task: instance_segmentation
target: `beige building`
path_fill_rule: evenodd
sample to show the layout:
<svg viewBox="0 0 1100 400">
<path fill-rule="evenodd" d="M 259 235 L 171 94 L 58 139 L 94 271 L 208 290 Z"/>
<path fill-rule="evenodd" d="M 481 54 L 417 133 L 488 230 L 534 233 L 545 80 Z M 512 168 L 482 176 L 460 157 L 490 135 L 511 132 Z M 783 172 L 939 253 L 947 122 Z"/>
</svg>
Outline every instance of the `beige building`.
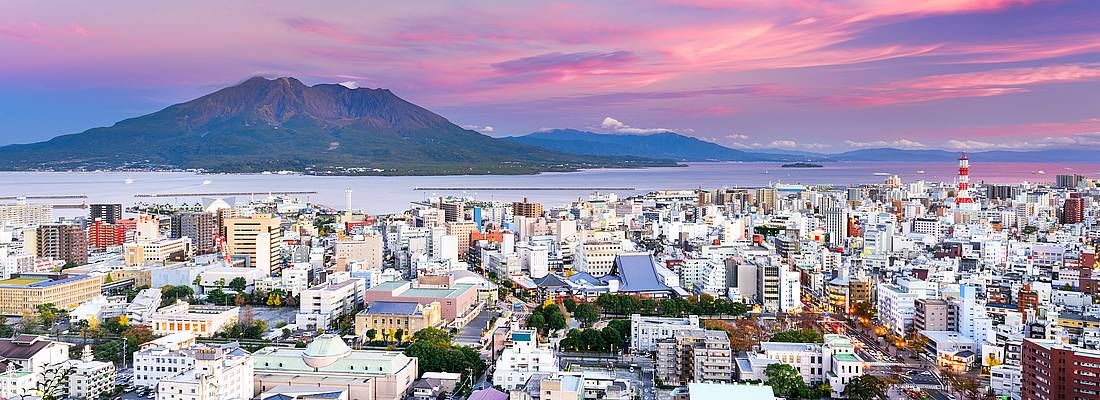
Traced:
<svg viewBox="0 0 1100 400">
<path fill-rule="evenodd" d="M 598 234 L 586 240 L 578 246 L 574 258 L 574 263 L 573 270 L 577 272 L 585 272 L 593 276 L 598 277 L 607 275 L 611 272 L 616 256 L 623 253 L 622 241 L 617 235 L 613 235 L 600 232 Z"/>
<path fill-rule="evenodd" d="M 374 329 L 377 333 L 375 340 L 391 337 L 399 329 L 403 330 L 403 338 L 409 338 L 419 330 L 429 327 L 437 327 L 442 324 L 441 309 L 440 303 L 436 302 L 424 305 L 414 302 L 391 302 L 382 301 L 371 303 L 368 309 L 357 314 L 355 318 L 355 335 L 365 339 L 367 331 Z"/>
<path fill-rule="evenodd" d="M 457 237 L 458 254 L 462 256 L 466 255 L 470 247 L 470 242 L 471 234 L 477 231 L 477 225 L 473 222 L 450 222 L 446 224 L 447 234 Z"/>
<path fill-rule="evenodd" d="M 729 338 L 725 332 L 713 330 L 682 330 L 676 332 L 672 338 L 657 341 L 656 375 L 665 385 L 679 385 L 689 382 L 732 382 L 734 370 Z"/>
<path fill-rule="evenodd" d="M 232 256 L 248 256 L 250 267 L 262 269 L 269 273 L 281 271 L 283 264 L 281 253 L 281 244 L 283 236 L 279 218 L 264 214 L 259 214 L 249 217 L 227 218 L 223 220 L 226 236 L 226 243 L 227 249 Z"/>
<path fill-rule="evenodd" d="M 164 264 L 170 261 L 183 261 L 193 257 L 193 249 L 191 243 L 191 239 L 185 237 L 177 239 L 164 239 L 147 242 L 137 242 L 124 244 L 125 261 L 127 266 L 136 266 L 143 265 L 147 263 Z"/>
<path fill-rule="evenodd" d="M 357 239 L 341 239 L 336 242 L 334 252 L 334 257 L 338 266 L 345 267 L 349 263 L 355 262 L 360 263 L 363 269 L 372 270 L 381 270 L 383 266 L 383 248 L 382 237 L 377 235 L 364 235 L 361 240 Z"/>
<path fill-rule="evenodd" d="M 240 311 L 239 307 L 227 306 L 191 305 L 185 302 L 179 301 L 174 304 L 160 308 L 150 316 L 150 324 L 155 335 L 167 335 L 182 332 L 190 332 L 200 337 L 208 337 L 237 322 Z"/>
<path fill-rule="evenodd" d="M 255 362 L 254 393 L 263 393 L 283 385 L 322 387 L 337 387 L 348 393 L 348 398 L 366 400 L 401 400 L 405 398 L 418 374 L 417 359 L 396 351 L 352 350 L 337 335 L 323 334 L 314 339 L 307 348 L 268 347 L 253 353 Z"/>
<path fill-rule="evenodd" d="M 38 305 L 53 304 L 59 308 L 71 311 L 84 302 L 99 296 L 104 277 L 87 275 L 42 273 L 25 273 L 12 275 L 9 279 L 0 281 L 0 314 L 7 315 L 21 315 L 26 312 L 36 313 Z"/>
<path fill-rule="evenodd" d="M 0 204 L 0 225 L 6 225 L 23 226 L 48 224 L 52 219 L 52 205 L 42 204 Z"/>
</svg>

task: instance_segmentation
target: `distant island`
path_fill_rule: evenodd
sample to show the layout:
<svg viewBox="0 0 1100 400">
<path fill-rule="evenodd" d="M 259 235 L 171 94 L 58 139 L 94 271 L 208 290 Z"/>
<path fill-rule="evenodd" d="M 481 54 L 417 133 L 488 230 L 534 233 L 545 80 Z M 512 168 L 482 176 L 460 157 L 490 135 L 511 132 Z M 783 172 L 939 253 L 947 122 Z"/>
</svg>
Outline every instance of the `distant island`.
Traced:
<svg viewBox="0 0 1100 400">
<path fill-rule="evenodd" d="M 791 163 L 781 165 L 782 168 L 822 168 L 824 165 L 819 164 L 804 162 L 797 162 Z"/>
</svg>

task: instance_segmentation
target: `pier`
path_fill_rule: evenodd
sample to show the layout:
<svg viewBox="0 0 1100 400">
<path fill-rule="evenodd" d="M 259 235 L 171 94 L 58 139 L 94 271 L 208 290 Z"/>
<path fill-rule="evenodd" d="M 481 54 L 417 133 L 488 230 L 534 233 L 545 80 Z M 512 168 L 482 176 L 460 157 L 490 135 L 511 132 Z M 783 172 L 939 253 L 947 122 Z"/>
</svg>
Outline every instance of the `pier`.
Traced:
<svg viewBox="0 0 1100 400">
<path fill-rule="evenodd" d="M 153 198 L 176 197 L 217 197 L 240 196 L 269 195 L 310 195 L 319 193 L 315 191 L 264 191 L 262 192 L 211 192 L 189 193 L 162 193 L 140 194 L 135 194 L 134 198 Z"/>
<path fill-rule="evenodd" d="M 412 190 L 421 191 L 633 191 L 637 188 L 631 187 L 416 187 Z"/>
</svg>

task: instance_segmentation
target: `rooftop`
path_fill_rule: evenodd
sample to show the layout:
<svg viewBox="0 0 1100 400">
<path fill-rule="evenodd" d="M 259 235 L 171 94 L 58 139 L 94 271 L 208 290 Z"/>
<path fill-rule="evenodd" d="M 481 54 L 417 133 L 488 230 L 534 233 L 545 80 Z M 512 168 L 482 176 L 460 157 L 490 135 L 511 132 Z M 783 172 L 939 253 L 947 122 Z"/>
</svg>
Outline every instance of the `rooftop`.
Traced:
<svg viewBox="0 0 1100 400">
<path fill-rule="evenodd" d="M 771 387 L 764 385 L 740 384 L 706 383 L 688 383 L 688 392 L 691 400 L 715 400 L 738 399 L 769 400 L 774 400 L 776 398 Z"/>
</svg>

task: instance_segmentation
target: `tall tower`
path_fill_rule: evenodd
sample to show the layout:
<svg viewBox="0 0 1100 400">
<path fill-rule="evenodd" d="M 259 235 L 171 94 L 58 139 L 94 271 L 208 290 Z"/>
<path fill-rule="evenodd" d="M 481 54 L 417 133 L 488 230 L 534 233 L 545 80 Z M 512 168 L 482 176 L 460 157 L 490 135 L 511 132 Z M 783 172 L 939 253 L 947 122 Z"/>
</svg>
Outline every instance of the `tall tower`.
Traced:
<svg viewBox="0 0 1100 400">
<path fill-rule="evenodd" d="M 971 204 L 974 200 L 970 197 L 969 190 L 969 161 L 965 151 L 959 159 L 958 188 L 958 192 L 955 198 L 956 205 Z"/>
<path fill-rule="evenodd" d="M 351 214 L 352 210 L 352 190 L 349 186 L 345 190 L 345 211 Z"/>
</svg>

